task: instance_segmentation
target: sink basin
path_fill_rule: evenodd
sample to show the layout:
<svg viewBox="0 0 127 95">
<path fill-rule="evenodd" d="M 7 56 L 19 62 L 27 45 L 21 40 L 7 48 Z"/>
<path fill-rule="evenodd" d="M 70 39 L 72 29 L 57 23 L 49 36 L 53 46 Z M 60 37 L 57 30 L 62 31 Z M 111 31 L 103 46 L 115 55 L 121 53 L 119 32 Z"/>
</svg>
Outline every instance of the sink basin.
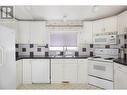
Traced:
<svg viewBox="0 0 127 95">
<path fill-rule="evenodd" d="M 64 57 L 62 56 L 54 56 L 57 57 Z"/>
<path fill-rule="evenodd" d="M 55 57 L 57 58 L 68 57 L 66 58 L 71 57 L 75 57 L 73 56 L 50 56 L 52 57 L 56 58 Z"/>
<path fill-rule="evenodd" d="M 75 57 L 73 56 L 64 56 L 67 57 Z"/>
<path fill-rule="evenodd" d="M 62 56 L 50 56 L 55 58 L 56 57 L 64 57 Z"/>
</svg>

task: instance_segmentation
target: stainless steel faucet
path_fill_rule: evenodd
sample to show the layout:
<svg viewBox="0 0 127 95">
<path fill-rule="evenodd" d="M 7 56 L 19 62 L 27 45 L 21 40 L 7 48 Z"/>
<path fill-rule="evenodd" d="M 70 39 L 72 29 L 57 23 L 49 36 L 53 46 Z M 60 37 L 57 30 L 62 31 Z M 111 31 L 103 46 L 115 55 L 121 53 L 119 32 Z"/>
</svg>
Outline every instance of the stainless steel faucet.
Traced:
<svg viewBox="0 0 127 95">
<path fill-rule="evenodd" d="M 66 57 L 66 54 L 68 50 L 67 51 L 67 46 L 63 46 L 64 57 L 65 55 Z"/>
</svg>

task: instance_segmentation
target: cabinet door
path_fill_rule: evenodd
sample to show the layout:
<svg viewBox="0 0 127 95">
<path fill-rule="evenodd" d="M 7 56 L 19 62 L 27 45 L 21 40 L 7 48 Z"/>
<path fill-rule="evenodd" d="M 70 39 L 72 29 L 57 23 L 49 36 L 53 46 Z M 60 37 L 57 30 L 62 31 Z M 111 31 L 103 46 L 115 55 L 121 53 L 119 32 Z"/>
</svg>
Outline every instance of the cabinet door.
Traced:
<svg viewBox="0 0 127 95">
<path fill-rule="evenodd" d="M 83 25 L 83 32 L 82 30 L 79 34 L 79 38 L 78 36 L 79 40 L 78 44 L 79 43 L 84 43 L 91 44 L 93 40 L 92 37 L 93 39 L 92 35 L 93 37 L 92 26 L 92 22 L 88 22 L 87 20 L 87 22 L 85 21 Z"/>
<path fill-rule="evenodd" d="M 17 61 L 16 64 L 16 86 L 17 88 L 20 84 L 20 75 L 19 68 L 20 70 L 19 65 L 19 61 Z"/>
<path fill-rule="evenodd" d="M 118 33 L 121 34 L 127 33 L 127 11 L 124 12 L 119 15 L 118 16 Z"/>
<path fill-rule="evenodd" d="M 85 33 L 86 35 L 85 31 L 82 31 L 78 33 L 78 44 L 81 44 L 86 43 Z"/>
<path fill-rule="evenodd" d="M 16 60 L 16 81 L 17 87 L 21 85 L 23 82 L 22 77 L 23 79 L 23 73 L 22 75 L 23 69 L 22 60 L 18 60 L 17 62 Z"/>
<path fill-rule="evenodd" d="M 85 36 L 84 35 L 86 43 L 88 44 L 92 44 L 93 42 L 93 35 L 92 26 L 92 22 L 84 22 L 84 26 Z"/>
<path fill-rule="evenodd" d="M 30 33 L 29 26 L 30 28 L 30 22 L 24 21 L 19 21 L 18 25 L 18 29 L 19 33 L 18 31 L 19 39 L 19 43 L 28 44 L 29 43 Z"/>
<path fill-rule="evenodd" d="M 26 84 L 31 84 L 32 83 L 31 74 L 31 63 L 29 59 L 24 59 L 23 62 L 23 83 Z"/>
<path fill-rule="evenodd" d="M 104 25 L 104 32 L 117 32 L 117 16 L 112 16 L 114 17 L 111 17 L 103 19 Z"/>
<path fill-rule="evenodd" d="M 15 41 L 16 43 L 20 43 L 20 36 L 19 32 L 20 34 L 19 27 L 19 21 L 15 21 L 15 28 L 16 26 L 15 31 Z"/>
<path fill-rule="evenodd" d="M 30 25 L 30 43 L 40 44 L 44 44 L 48 41 L 46 41 L 47 38 L 45 26 L 45 22 L 31 22 Z"/>
<path fill-rule="evenodd" d="M 53 59 L 55 60 L 51 60 L 51 82 L 54 83 L 61 83 L 63 80 L 63 61 L 61 60 Z"/>
<path fill-rule="evenodd" d="M 103 32 L 104 24 L 102 20 L 96 20 L 98 21 L 93 21 L 93 34 L 95 34 L 102 33 Z"/>
<path fill-rule="evenodd" d="M 49 67 L 49 59 L 33 59 L 32 61 L 31 59 L 32 67 L 32 83 L 49 83 L 50 81 L 49 75 L 50 76 L 49 70 L 50 72 Z"/>
<path fill-rule="evenodd" d="M 125 66 L 119 65 L 115 65 L 114 68 L 115 68 L 114 75 L 114 83 L 115 89 L 127 89 L 127 67 Z M 117 64 L 116 62 L 115 64 Z"/>
<path fill-rule="evenodd" d="M 88 69 L 87 63 L 87 59 L 78 59 L 78 83 L 89 83 L 87 82 L 88 78 L 87 80 L 88 76 L 88 72 L 87 67 Z"/>
<path fill-rule="evenodd" d="M 64 81 L 70 81 L 68 82 L 73 83 L 77 82 L 77 60 L 68 60 L 70 59 L 64 61 L 65 63 L 64 64 L 64 68 L 63 66 L 64 70 L 63 72 L 65 73 L 63 73 L 64 75 L 63 74 L 64 79 L 63 77 Z"/>
</svg>

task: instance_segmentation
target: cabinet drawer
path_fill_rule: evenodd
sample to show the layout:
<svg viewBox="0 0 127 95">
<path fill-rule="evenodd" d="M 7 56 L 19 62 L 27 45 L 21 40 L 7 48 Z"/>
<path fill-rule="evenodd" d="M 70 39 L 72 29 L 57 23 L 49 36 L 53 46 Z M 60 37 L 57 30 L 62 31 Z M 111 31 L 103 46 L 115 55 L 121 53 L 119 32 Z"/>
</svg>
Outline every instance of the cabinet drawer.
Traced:
<svg viewBox="0 0 127 95">
<path fill-rule="evenodd" d="M 80 62 L 84 62 L 83 63 L 87 62 L 87 59 L 78 59 L 79 64 Z"/>
<path fill-rule="evenodd" d="M 114 69 L 118 69 L 119 70 L 127 73 L 127 66 L 122 65 L 117 63 L 114 64 Z"/>
</svg>

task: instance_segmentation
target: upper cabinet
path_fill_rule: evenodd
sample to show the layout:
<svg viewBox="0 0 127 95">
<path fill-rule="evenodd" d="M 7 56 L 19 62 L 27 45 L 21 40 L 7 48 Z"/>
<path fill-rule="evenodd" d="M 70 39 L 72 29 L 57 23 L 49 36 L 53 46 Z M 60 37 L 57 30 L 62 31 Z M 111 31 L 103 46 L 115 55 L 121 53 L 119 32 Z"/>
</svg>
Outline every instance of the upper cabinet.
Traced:
<svg viewBox="0 0 127 95">
<path fill-rule="evenodd" d="M 93 34 L 92 29 L 92 22 L 90 21 L 87 21 L 83 22 L 83 31 L 80 32 L 78 36 L 78 43 L 80 44 L 84 43 L 89 44 L 91 44 L 93 40 L 92 38 Z"/>
<path fill-rule="evenodd" d="M 102 32 L 103 26 L 103 21 L 101 20 L 96 20 L 98 21 L 93 21 L 93 34 L 97 34 Z"/>
<path fill-rule="evenodd" d="M 29 38 L 30 32 L 29 33 L 30 29 L 29 26 L 30 28 L 30 26 L 28 21 L 19 21 L 18 24 L 18 32 L 17 33 L 19 34 L 17 34 L 19 38 L 17 42 L 20 43 L 24 44 L 29 43 L 29 40 L 30 36 Z"/>
<path fill-rule="evenodd" d="M 91 44 L 93 41 L 93 35 L 92 26 L 92 22 L 84 22 L 84 27 L 83 27 L 85 34 L 85 42 L 89 44 Z"/>
<path fill-rule="evenodd" d="M 103 19 L 104 31 L 105 32 L 117 32 L 117 16 L 112 16 L 114 17 L 111 17 Z"/>
<path fill-rule="evenodd" d="M 19 21 L 18 28 L 19 41 L 17 42 L 24 44 L 32 43 L 35 44 L 45 44 L 49 41 L 47 40 L 48 38 L 48 33 L 46 32 L 45 23 L 44 21 Z"/>
<path fill-rule="evenodd" d="M 112 32 L 117 32 L 117 16 L 115 16 L 107 18 L 94 21 L 93 22 L 93 34 L 105 33 Z"/>
<path fill-rule="evenodd" d="M 118 33 L 121 34 L 127 33 L 127 11 L 124 12 L 118 15 Z"/>
<path fill-rule="evenodd" d="M 37 21 L 33 22 L 31 22 L 30 25 L 30 43 L 39 44 L 46 44 L 47 43 L 47 39 L 46 41 L 47 37 L 46 28 L 45 29 L 46 25 L 45 27 L 45 22 Z"/>
</svg>

